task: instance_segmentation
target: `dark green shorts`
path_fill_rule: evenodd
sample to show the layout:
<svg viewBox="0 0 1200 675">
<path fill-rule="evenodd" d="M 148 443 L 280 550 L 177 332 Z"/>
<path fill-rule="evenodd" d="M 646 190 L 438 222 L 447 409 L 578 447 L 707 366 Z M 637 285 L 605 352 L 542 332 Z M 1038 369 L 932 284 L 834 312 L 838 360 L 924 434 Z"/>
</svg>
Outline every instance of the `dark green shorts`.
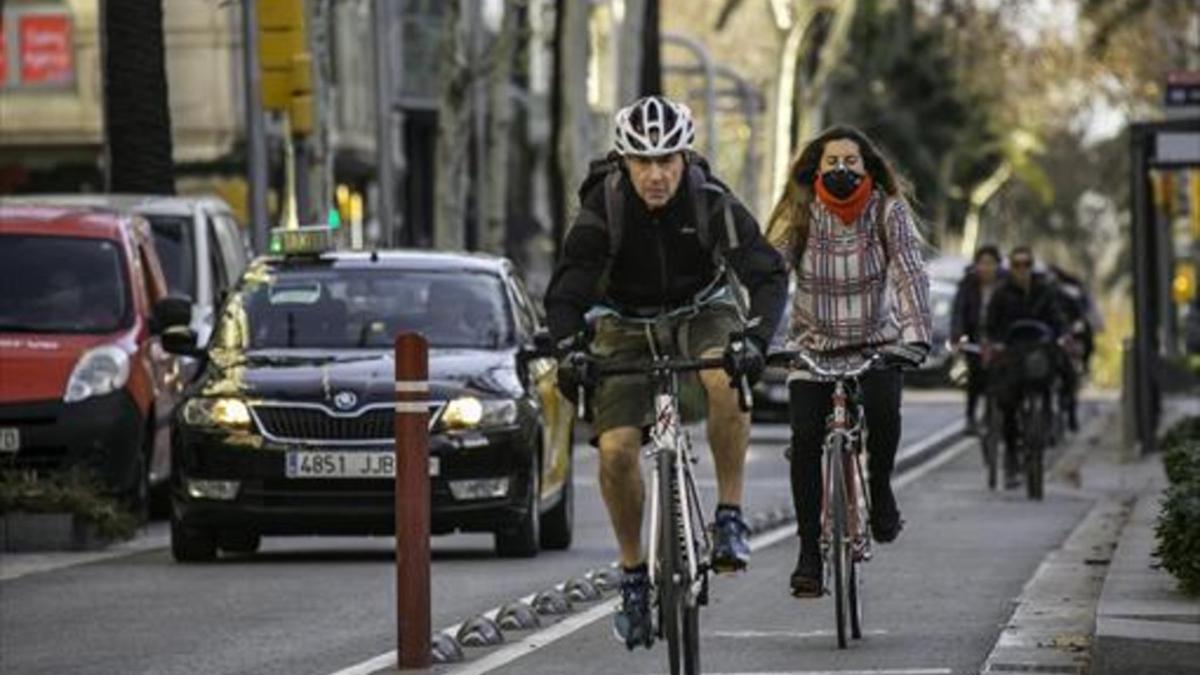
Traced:
<svg viewBox="0 0 1200 675">
<path fill-rule="evenodd" d="M 657 349 L 675 356 L 696 358 L 711 350 L 725 348 L 731 334 L 742 328 L 735 306 L 716 301 L 700 309 L 698 313 L 676 317 L 663 317 L 652 323 L 627 320 L 614 315 L 602 316 L 597 320 L 591 350 L 601 363 L 643 360 L 651 357 L 650 340 L 652 335 Z M 647 376 L 632 375 L 606 378 L 599 383 L 591 397 L 591 421 L 595 438 L 609 429 L 623 427 L 648 428 L 653 422 L 653 384 Z M 680 402 L 681 414 L 685 422 L 693 422 L 703 418 L 706 411 L 705 396 L 699 378 L 692 373 L 680 377 Z"/>
</svg>

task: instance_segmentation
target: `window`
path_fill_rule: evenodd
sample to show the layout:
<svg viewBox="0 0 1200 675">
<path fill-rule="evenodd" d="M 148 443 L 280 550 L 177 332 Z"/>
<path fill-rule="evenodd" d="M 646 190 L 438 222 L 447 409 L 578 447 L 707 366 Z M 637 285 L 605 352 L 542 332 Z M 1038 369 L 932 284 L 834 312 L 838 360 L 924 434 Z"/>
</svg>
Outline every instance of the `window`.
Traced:
<svg viewBox="0 0 1200 675">
<path fill-rule="evenodd" d="M 18 235 L 1 235 L 0 240 L 0 331 L 50 333 L 109 333 L 129 325 L 133 319 L 124 256 L 117 243 L 105 239 Z"/>
<path fill-rule="evenodd" d="M 222 250 L 217 238 L 215 225 L 211 218 L 207 218 L 208 257 L 212 283 L 212 294 L 214 298 L 219 297 L 220 292 L 229 287 L 230 279 Z"/>
<path fill-rule="evenodd" d="M 237 279 L 245 269 L 246 259 L 239 226 L 226 214 L 217 214 L 211 221 L 215 228 L 217 239 L 224 259 L 227 263 L 227 272 L 231 280 Z"/>
<path fill-rule="evenodd" d="M 196 298 L 196 278 L 193 219 L 189 216 L 154 216 L 147 216 L 153 237 L 155 249 L 171 292 Z"/>
</svg>

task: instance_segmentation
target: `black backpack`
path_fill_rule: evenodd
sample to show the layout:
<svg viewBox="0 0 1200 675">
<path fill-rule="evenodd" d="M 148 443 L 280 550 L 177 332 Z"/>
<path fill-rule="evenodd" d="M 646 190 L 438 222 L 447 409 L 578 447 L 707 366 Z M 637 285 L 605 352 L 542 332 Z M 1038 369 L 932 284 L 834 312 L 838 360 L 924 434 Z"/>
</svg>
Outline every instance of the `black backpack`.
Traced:
<svg viewBox="0 0 1200 675">
<path fill-rule="evenodd" d="M 732 271 L 725 263 L 722 247 L 717 245 L 712 214 L 719 208 L 722 213 L 721 222 L 726 229 L 726 242 L 729 249 L 738 249 L 739 239 L 732 209 L 734 203 L 730 189 L 713 175 L 707 161 L 697 153 L 688 152 L 686 158 L 686 181 L 693 214 L 696 218 L 697 236 L 702 248 L 710 253 L 720 274 L 732 275 Z M 601 220 L 609 238 L 609 252 L 600 283 L 601 291 L 606 287 L 613 262 L 620 249 L 623 237 L 626 196 L 620 185 L 623 175 L 620 154 L 613 152 L 589 163 L 588 175 L 579 191 L 581 203 L 598 182 L 603 182 L 606 217 Z M 718 196 L 716 207 L 707 208 L 705 192 Z"/>
</svg>

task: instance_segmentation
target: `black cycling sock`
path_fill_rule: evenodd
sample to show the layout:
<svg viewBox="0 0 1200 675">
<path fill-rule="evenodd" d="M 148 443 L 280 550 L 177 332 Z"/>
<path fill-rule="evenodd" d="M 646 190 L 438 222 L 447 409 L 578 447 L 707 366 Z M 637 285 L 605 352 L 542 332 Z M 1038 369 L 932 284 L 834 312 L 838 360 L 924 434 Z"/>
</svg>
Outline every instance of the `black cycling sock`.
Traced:
<svg viewBox="0 0 1200 675">
<path fill-rule="evenodd" d="M 719 518 L 723 514 L 727 514 L 739 517 L 741 516 L 742 512 L 740 505 L 734 504 L 719 503 L 716 508 L 716 516 Z"/>
<path fill-rule="evenodd" d="M 621 567 L 625 576 L 641 576 L 648 575 L 648 566 L 646 562 L 643 562 L 633 567 Z"/>
</svg>

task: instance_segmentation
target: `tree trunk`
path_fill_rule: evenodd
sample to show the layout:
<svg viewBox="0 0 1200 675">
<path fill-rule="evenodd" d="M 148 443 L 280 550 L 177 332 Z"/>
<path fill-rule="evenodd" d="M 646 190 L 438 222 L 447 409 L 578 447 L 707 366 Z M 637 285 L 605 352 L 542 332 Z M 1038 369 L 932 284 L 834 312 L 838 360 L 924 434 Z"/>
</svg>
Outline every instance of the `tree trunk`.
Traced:
<svg viewBox="0 0 1200 675">
<path fill-rule="evenodd" d="M 162 0 L 126 0 L 103 3 L 104 39 L 104 117 L 108 180 L 108 190 L 116 192 L 172 195 L 175 191 L 172 133 L 165 65 Z"/>
<path fill-rule="evenodd" d="M 470 89 L 472 76 L 469 65 L 466 14 L 471 8 L 463 6 L 470 0 L 445 3 L 441 60 L 441 82 L 435 164 L 434 249 L 459 250 L 465 246 L 464 232 L 467 190 L 470 172 L 468 163 L 471 131 Z"/>
<path fill-rule="evenodd" d="M 824 1 L 795 3 L 793 21 L 787 29 L 787 35 L 780 56 L 775 119 L 775 142 L 773 156 L 772 194 L 774 203 L 781 196 L 788 177 L 792 154 L 816 133 L 823 124 L 823 113 L 827 98 L 829 77 L 848 47 L 849 34 L 856 8 L 856 0 Z M 811 43 L 806 39 L 820 20 L 829 20 L 829 29 L 824 37 Z M 810 72 L 806 65 L 810 60 L 816 64 Z"/>
<path fill-rule="evenodd" d="M 518 9 L 516 0 L 506 0 L 506 8 L 501 29 L 492 46 L 489 60 L 492 65 L 488 78 L 487 89 L 489 113 L 486 154 L 488 170 L 484 180 L 488 181 L 487 199 L 483 211 L 482 251 L 504 255 L 508 217 L 508 168 L 513 113 L 510 85 L 514 48 L 518 26 Z"/>
<path fill-rule="evenodd" d="M 627 105 L 642 94 L 642 79 L 644 36 L 644 30 L 648 0 L 625 0 L 625 14 L 617 36 L 618 44 L 618 74 L 616 102 L 618 106 Z"/>
<path fill-rule="evenodd" d="M 565 228 L 579 208 L 574 194 L 585 177 L 591 151 L 591 112 L 588 104 L 586 87 L 589 50 L 588 3 L 564 0 L 559 4 L 561 27 L 557 44 L 558 74 L 558 114 L 555 122 L 558 128 L 557 156 L 561 181 L 563 213 L 560 227 Z"/>
<path fill-rule="evenodd" d="M 640 96 L 657 95 L 664 94 L 662 72 L 659 0 L 644 0 L 645 4 L 644 24 L 642 28 L 643 42 L 641 58 L 641 77 Z"/>
</svg>

